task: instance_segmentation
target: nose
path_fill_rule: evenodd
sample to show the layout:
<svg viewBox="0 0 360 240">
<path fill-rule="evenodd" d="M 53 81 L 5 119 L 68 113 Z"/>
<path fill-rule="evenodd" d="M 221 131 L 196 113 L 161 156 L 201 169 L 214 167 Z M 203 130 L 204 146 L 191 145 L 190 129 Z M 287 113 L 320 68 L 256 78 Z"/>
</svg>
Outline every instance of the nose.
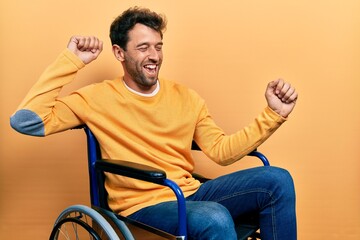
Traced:
<svg viewBox="0 0 360 240">
<path fill-rule="evenodd" d="M 155 61 L 159 61 L 161 57 L 161 49 L 160 51 L 153 47 L 152 47 L 150 48 L 149 49 L 149 54 L 148 56 L 149 60 Z"/>
</svg>

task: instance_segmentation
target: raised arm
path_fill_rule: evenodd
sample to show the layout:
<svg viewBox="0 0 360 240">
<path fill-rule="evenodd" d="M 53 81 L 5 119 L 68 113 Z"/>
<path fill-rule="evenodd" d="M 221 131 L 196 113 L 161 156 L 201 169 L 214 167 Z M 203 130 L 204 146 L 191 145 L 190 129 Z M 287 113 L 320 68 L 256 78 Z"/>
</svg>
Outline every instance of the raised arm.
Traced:
<svg viewBox="0 0 360 240">
<path fill-rule="evenodd" d="M 68 44 L 67 48 L 82 60 L 84 64 L 88 64 L 97 58 L 101 52 L 103 48 L 103 42 L 101 41 L 97 38 L 93 36 L 72 36 Z"/>
<path fill-rule="evenodd" d="M 267 86 L 265 93 L 265 97 L 268 105 L 262 113 L 257 117 L 250 124 L 231 135 L 225 134 L 223 130 L 217 126 L 205 107 L 201 110 L 200 118 L 195 131 L 194 139 L 206 155 L 211 159 L 221 165 L 228 165 L 242 158 L 259 146 L 277 130 L 284 122 L 295 106 L 298 95 L 295 89 L 290 84 L 280 79 L 270 82 Z"/>
<path fill-rule="evenodd" d="M 288 116 L 292 111 L 295 106 L 298 96 L 298 94 L 293 86 L 289 83 L 281 79 L 279 79 L 269 83 L 266 90 L 265 95 L 269 107 L 284 118 L 287 118 Z"/>
<path fill-rule="evenodd" d="M 19 106 L 15 113 L 11 116 L 10 121 L 11 126 L 17 131 L 24 134 L 35 136 L 43 136 L 68 129 L 82 123 L 82 122 L 71 109 L 71 108 L 59 100 L 59 94 L 63 86 L 71 82 L 75 77 L 77 72 L 87 64 L 91 62 L 97 58 L 101 52 L 103 44 L 100 40 L 94 37 L 73 36 L 70 40 L 67 48 L 58 57 L 43 73 L 35 84 L 30 90 Z"/>
</svg>

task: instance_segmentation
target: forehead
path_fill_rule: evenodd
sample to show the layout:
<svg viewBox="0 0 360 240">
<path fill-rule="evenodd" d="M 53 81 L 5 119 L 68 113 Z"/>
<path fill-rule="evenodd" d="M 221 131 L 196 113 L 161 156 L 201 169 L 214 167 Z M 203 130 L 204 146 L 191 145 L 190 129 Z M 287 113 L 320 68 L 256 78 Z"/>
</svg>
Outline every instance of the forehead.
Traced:
<svg viewBox="0 0 360 240">
<path fill-rule="evenodd" d="M 158 43 L 162 42 L 162 39 L 160 33 L 153 29 L 142 24 L 137 23 L 131 30 L 130 30 L 128 34 L 129 38 L 128 44 L 137 45 L 141 43 L 157 44 Z"/>
</svg>

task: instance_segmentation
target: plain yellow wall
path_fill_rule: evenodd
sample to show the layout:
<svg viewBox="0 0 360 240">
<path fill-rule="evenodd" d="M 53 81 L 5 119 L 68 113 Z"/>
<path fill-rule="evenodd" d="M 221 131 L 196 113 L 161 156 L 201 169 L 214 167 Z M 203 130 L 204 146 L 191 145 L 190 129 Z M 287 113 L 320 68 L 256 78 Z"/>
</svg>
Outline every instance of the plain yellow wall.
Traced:
<svg viewBox="0 0 360 240">
<path fill-rule="evenodd" d="M 158 12 L 166 14 L 169 22 L 164 41 L 165 61 L 160 75 L 185 84 L 199 92 L 206 100 L 210 110 L 217 123 L 230 133 L 246 125 L 265 107 L 264 90 L 268 81 L 281 77 L 292 83 L 300 93 L 298 104 L 289 121 L 260 148 L 270 159 L 273 165 L 284 167 L 292 173 L 296 184 L 299 239 L 354 239 L 360 239 L 360 32 L 360 2 L 356 0 L 311 0 L 227 1 L 191 0 L 182 1 L 76 0 L 51 1 L 47 0 L 3 0 L 0 4 L 0 132 L 0 239 L 47 239 L 56 216 L 67 206 L 73 204 L 89 204 L 84 133 L 80 131 L 69 131 L 44 138 L 37 138 L 21 135 L 13 131 L 9 125 L 9 117 L 44 69 L 66 45 L 70 36 L 76 34 L 95 35 L 104 40 L 105 49 L 101 56 L 78 75 L 77 81 L 64 89 L 65 93 L 87 84 L 116 76 L 122 73 L 120 65 L 112 57 L 108 31 L 110 23 L 120 12 L 133 5 L 146 6 Z M 255 165 L 255 161 L 249 158 L 225 168 L 216 166 L 203 158 L 199 163 L 198 170 L 213 176 Z"/>
</svg>

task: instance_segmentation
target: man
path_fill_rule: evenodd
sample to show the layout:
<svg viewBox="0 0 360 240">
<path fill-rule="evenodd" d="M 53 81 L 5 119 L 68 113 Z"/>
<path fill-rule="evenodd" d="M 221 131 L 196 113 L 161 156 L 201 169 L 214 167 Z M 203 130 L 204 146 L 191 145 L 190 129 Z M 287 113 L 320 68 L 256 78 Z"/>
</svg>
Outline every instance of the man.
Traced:
<svg viewBox="0 0 360 240">
<path fill-rule="evenodd" d="M 187 198 L 187 211 L 189 239 L 236 239 L 234 223 L 238 219 L 249 214 L 256 214 L 259 219 L 262 239 L 296 239 L 295 194 L 291 175 L 285 170 L 273 167 L 248 169 L 220 177 L 201 184 L 190 175 L 195 167 L 190 151 L 192 139 L 196 141 L 204 153 L 220 165 L 228 165 L 238 160 L 260 145 L 284 122 L 295 106 L 298 94 L 290 84 L 281 80 L 276 80 L 268 84 L 265 94 L 268 105 L 260 115 L 248 126 L 231 135 L 227 135 L 215 124 L 208 111 L 203 99 L 194 92 L 179 84 L 158 78 L 162 60 L 163 31 L 166 25 L 165 18 L 144 8 L 130 8 L 113 21 L 110 34 L 114 56 L 122 64 L 124 76 L 85 87 L 63 98 L 58 97 L 62 87 L 72 81 L 79 70 L 97 58 L 103 49 L 103 43 L 96 37 L 75 36 L 71 38 L 66 49 L 62 52 L 55 62 L 50 65 L 30 91 L 11 118 L 12 127 L 22 133 L 37 136 L 44 136 L 69 129 L 78 125 L 85 124 L 94 132 L 100 144 L 103 157 L 113 159 L 125 159 L 158 168 L 164 170 L 169 178 L 179 185 Z M 177 223 L 175 198 L 171 190 L 154 184 L 107 174 L 106 179 L 106 188 L 109 194 L 108 203 L 113 210 L 126 216 L 172 233 L 176 233 Z"/>
</svg>

